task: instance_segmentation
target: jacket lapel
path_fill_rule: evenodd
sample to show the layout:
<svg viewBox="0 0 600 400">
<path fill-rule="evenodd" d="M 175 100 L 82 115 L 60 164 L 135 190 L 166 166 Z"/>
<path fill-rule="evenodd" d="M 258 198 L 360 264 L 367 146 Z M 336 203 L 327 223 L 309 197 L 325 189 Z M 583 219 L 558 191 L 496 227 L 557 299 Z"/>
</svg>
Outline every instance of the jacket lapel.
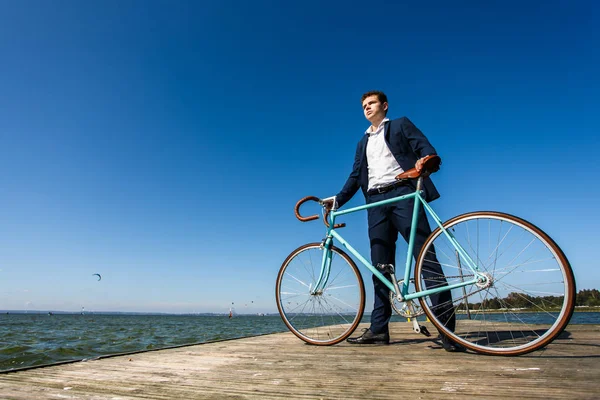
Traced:
<svg viewBox="0 0 600 400">
<path fill-rule="evenodd" d="M 366 163 L 366 148 L 368 139 L 368 135 L 365 134 L 361 140 L 361 164 L 364 163 Z"/>
<path fill-rule="evenodd" d="M 367 163 L 366 150 L 368 138 L 368 135 L 365 134 L 361 141 L 361 150 L 360 173 L 360 180 L 365 186 L 365 188 L 368 183 L 367 180 L 368 180 L 367 167 Z"/>
<path fill-rule="evenodd" d="M 389 147 L 390 130 L 390 126 L 391 124 L 389 120 L 385 123 L 384 128 L 384 138 L 386 143 L 387 143 L 389 149 Z"/>
<path fill-rule="evenodd" d="M 390 144 L 391 126 L 391 121 L 387 121 L 385 125 L 384 138 L 387 145 L 392 154 L 402 169 L 406 171 L 407 170 L 404 165 L 403 166 L 405 160 L 404 159 L 397 149 Z"/>
</svg>

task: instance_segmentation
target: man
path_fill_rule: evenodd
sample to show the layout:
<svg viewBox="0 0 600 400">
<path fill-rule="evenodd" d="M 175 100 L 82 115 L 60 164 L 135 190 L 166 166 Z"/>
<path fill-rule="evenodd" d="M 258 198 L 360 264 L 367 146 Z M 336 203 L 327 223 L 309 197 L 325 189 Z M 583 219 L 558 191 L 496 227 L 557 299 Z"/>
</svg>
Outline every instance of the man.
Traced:
<svg viewBox="0 0 600 400">
<path fill-rule="evenodd" d="M 326 201 L 328 207 L 336 206 L 341 208 L 361 188 L 368 204 L 414 192 L 416 187 L 412 181 L 396 181 L 395 176 L 413 167 L 421 171 L 424 157 L 437 154 L 435 150 L 420 130 L 406 117 L 390 121 L 386 116 L 388 109 L 387 95 L 379 91 L 371 91 L 364 94 L 361 99 L 364 115 L 371 124 L 358 144 L 352 172 L 341 191 L 333 198 Z M 410 199 L 368 209 L 368 222 L 372 264 L 376 266 L 388 264 L 395 265 L 396 240 L 399 232 L 408 243 L 411 226 L 414 200 Z M 347 339 L 350 344 L 389 344 L 388 324 L 392 313 L 388 287 L 373 274 L 375 298 L 370 327 L 361 337 Z M 436 314 L 450 329 L 454 329 L 455 322 L 451 294 L 447 291 L 430 297 L 437 310 Z M 420 209 L 413 254 L 416 259 L 426 239 L 432 233 L 422 206 Z M 425 200 L 429 202 L 438 198 L 439 194 L 428 176 L 423 181 Z M 428 275 L 423 278 L 440 283 L 441 268 L 435 262 L 428 265 Z M 463 347 L 451 341 L 442 333 L 442 345 L 448 352 L 464 351 Z M 432 283 L 429 288 L 436 286 Z"/>
</svg>

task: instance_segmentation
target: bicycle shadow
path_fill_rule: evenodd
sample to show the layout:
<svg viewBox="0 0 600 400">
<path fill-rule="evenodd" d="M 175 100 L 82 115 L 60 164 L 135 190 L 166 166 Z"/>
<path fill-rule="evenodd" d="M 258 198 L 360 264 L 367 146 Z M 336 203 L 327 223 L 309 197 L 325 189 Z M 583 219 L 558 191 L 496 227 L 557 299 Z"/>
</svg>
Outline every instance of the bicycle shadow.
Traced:
<svg viewBox="0 0 600 400">
<path fill-rule="evenodd" d="M 575 343 L 571 331 L 565 330 L 548 345 L 534 352 L 519 356 L 524 358 L 573 359 L 600 358 L 600 350 L 598 354 L 573 354 L 569 352 L 571 354 L 546 354 L 548 351 L 548 346 L 558 347 L 565 346 L 585 346 L 600 349 L 600 344 L 584 343 Z M 515 337 L 515 331 L 506 331 L 478 332 L 477 334 L 467 335 L 465 337 L 470 339 L 474 344 L 485 345 L 498 345 L 504 342 L 513 344 L 515 340 L 520 339 L 527 342 L 546 333 L 546 330 L 541 329 L 528 332 L 519 337 Z M 435 340 L 441 344 L 439 337 Z"/>
<path fill-rule="evenodd" d="M 600 344 L 590 343 L 583 343 L 577 342 L 572 336 L 571 332 L 565 330 L 551 343 L 538 351 L 520 357 L 529 358 L 565 359 L 589 359 L 600 358 Z M 586 354 L 572 354 L 572 350 L 568 349 L 570 354 L 559 355 L 553 354 L 545 354 L 548 350 L 548 346 L 555 347 L 583 347 L 592 348 L 590 351 L 598 350 L 596 354 L 589 354 L 589 351 L 586 351 Z"/>
<path fill-rule="evenodd" d="M 422 337 L 424 338 L 403 339 L 390 341 L 389 345 L 404 345 L 417 344 L 430 342 L 435 341 L 435 338 L 427 337 Z"/>
<path fill-rule="evenodd" d="M 477 345 L 487 346 L 492 345 L 497 345 L 506 342 L 507 344 L 514 345 L 515 340 L 519 340 L 515 335 L 515 331 L 499 331 L 495 330 L 490 332 L 484 331 L 480 331 L 476 333 L 460 335 Z M 390 341 L 389 345 L 413 344 L 429 342 L 433 342 L 441 346 L 441 338 L 438 334 L 437 336 L 425 337 L 409 339 L 405 339 Z M 521 336 L 523 342 L 528 342 L 544 334 L 547 330 L 536 330 L 527 332 L 530 334 Z M 556 338 L 554 342 L 558 340 L 570 339 L 571 335 L 570 332 L 564 331 L 560 336 Z"/>
</svg>

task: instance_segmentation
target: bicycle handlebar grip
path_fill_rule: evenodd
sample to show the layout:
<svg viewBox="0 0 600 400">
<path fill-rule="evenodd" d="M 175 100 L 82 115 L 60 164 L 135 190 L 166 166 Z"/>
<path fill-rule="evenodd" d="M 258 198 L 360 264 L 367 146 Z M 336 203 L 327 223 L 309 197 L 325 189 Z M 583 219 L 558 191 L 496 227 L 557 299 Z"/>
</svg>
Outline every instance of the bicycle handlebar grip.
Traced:
<svg viewBox="0 0 600 400">
<path fill-rule="evenodd" d="M 330 225 L 328 221 L 328 217 L 331 210 L 330 209 L 326 209 L 326 211 L 323 217 L 324 224 L 325 224 L 329 229 Z M 334 229 L 342 228 L 346 226 L 345 222 L 340 224 L 336 224 L 334 225 Z"/>
<path fill-rule="evenodd" d="M 311 216 L 305 217 L 301 216 L 299 210 L 300 206 L 304 203 L 308 201 L 315 201 L 319 203 L 320 199 L 314 196 L 307 196 L 298 201 L 294 209 L 296 217 L 302 222 L 306 222 L 317 219 L 320 217 L 316 214 Z"/>
</svg>

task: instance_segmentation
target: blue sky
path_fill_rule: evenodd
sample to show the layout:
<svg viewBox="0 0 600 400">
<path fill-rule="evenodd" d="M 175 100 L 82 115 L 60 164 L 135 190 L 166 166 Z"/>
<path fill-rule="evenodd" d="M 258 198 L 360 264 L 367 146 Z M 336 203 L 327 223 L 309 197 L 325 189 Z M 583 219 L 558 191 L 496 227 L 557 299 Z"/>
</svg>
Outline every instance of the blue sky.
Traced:
<svg viewBox="0 0 600 400">
<path fill-rule="evenodd" d="M 591 111 L 599 109 L 598 7 L 593 1 L 507 2 L 354 2 L 138 1 L 79 2 L 67 1 L 0 2 L 0 309 L 26 309 L 188 312 L 225 312 L 233 302 L 237 312 L 274 312 L 274 278 L 287 253 L 307 242 L 321 240 L 324 230 L 320 222 L 300 223 L 293 215 L 294 202 L 308 194 L 326 198 L 340 190 L 351 168 L 356 144 L 368 125 L 360 110 L 360 94 L 375 88 L 388 93 L 391 118 L 408 116 L 428 137 L 443 159 L 442 169 L 433 178 L 442 196 L 432 205 L 443 219 L 474 210 L 498 210 L 518 215 L 540 226 L 558 242 L 572 263 L 579 288 L 600 288 L 596 200 L 600 192 L 597 156 L 599 123 Z M 368 255 L 366 214 L 348 216 L 344 236 Z M 359 192 L 348 206 L 365 202 Z M 100 273 L 104 278 L 98 283 L 92 273 Z M 366 275 L 370 307 L 370 276 Z M 305 214 L 318 211 L 306 205 Z"/>
</svg>

